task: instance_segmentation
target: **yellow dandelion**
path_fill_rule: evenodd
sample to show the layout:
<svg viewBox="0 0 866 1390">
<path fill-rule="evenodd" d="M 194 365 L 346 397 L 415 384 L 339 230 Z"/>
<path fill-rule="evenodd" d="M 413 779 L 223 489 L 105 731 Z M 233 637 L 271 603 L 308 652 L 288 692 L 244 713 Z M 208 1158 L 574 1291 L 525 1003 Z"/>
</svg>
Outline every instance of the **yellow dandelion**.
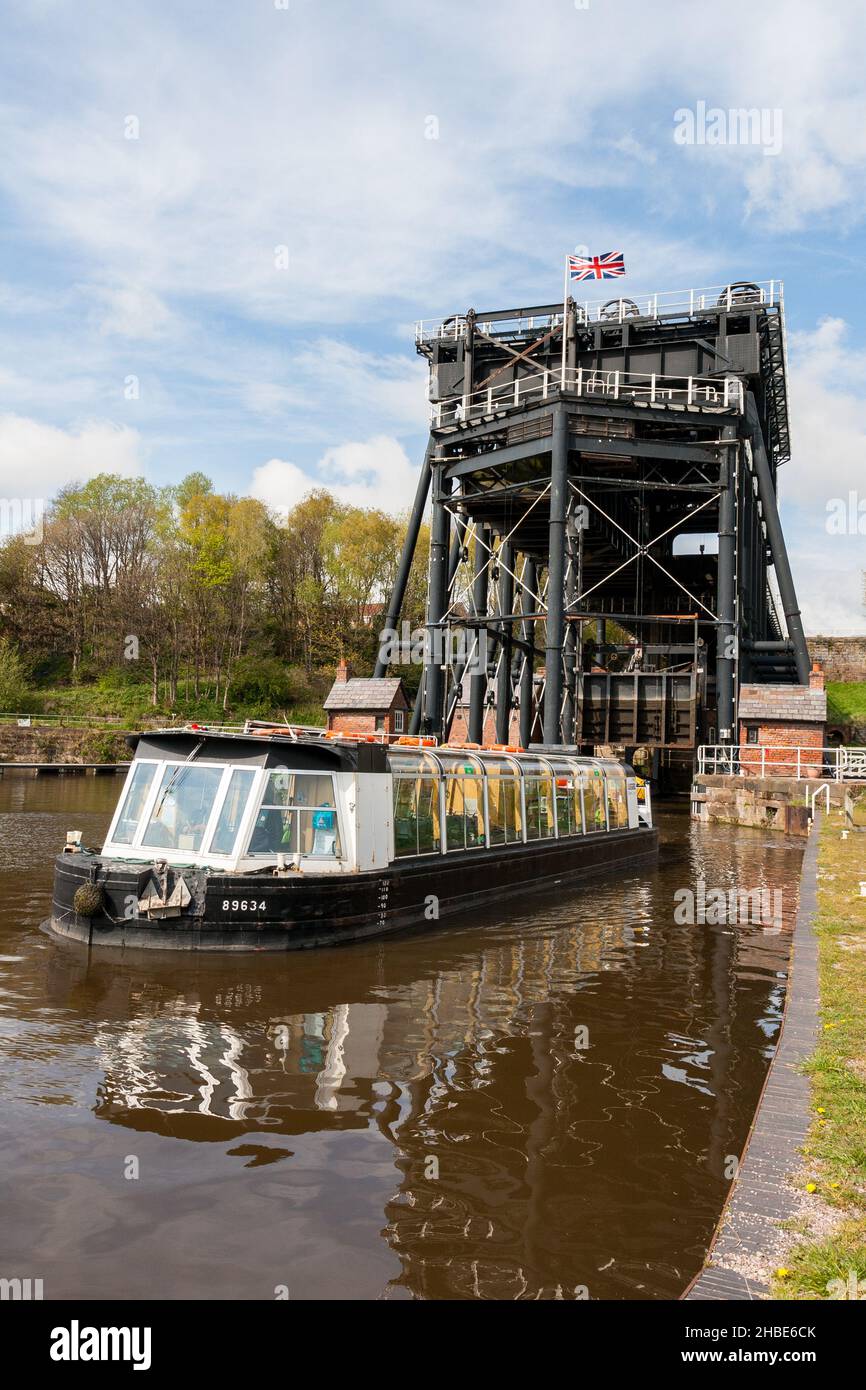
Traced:
<svg viewBox="0 0 866 1390">
<path fill-rule="evenodd" d="M 790 1271 L 786 1268 L 782 1267 L 775 1270 L 776 1277 L 780 1279 L 784 1279 L 788 1277 Z"/>
<path fill-rule="evenodd" d="M 806 1191 L 809 1193 L 813 1193 L 817 1190 L 817 1186 L 814 1182 L 806 1183 Z"/>
</svg>

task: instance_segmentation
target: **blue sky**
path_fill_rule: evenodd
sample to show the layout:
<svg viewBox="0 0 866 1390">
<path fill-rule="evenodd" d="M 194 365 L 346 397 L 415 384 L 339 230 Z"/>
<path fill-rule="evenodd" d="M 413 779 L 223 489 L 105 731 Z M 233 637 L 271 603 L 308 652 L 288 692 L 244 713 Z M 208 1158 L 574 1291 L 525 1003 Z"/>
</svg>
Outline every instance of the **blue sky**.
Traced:
<svg viewBox="0 0 866 1390">
<path fill-rule="evenodd" d="M 722 8 L 674 0 L 541 0 L 436 0 L 207 0 L 90 0 L 6 0 L 0 45 L 0 199 L 0 497 L 50 497 L 59 486 L 108 468 L 165 483 L 201 467 L 221 486 L 285 508 L 317 484 L 355 502 L 397 509 L 409 502 L 425 439 L 425 372 L 413 345 L 413 321 L 455 310 L 552 301 L 561 294 L 563 253 L 578 246 L 626 253 L 625 293 L 723 284 L 731 279 L 785 279 L 795 456 L 781 474 L 780 490 L 807 631 L 864 631 L 861 576 L 866 536 L 827 533 L 827 504 L 854 491 L 864 498 L 866 115 L 866 26 L 858 3 L 728 3 Z M 782 141 L 776 154 L 760 143 L 678 144 L 676 112 L 764 108 Z"/>
</svg>

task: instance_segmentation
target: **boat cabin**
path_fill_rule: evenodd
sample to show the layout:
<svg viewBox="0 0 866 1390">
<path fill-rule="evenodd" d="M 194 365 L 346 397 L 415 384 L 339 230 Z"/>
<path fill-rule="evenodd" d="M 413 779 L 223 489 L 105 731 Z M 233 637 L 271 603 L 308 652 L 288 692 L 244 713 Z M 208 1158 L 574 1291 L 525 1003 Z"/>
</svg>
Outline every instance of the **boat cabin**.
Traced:
<svg viewBox="0 0 866 1390">
<path fill-rule="evenodd" d="M 103 859 L 202 867 L 232 873 L 294 868 L 316 875 L 380 869 L 398 859 L 441 855 L 638 828 L 649 816 L 639 805 L 636 778 L 617 761 L 582 757 L 558 750 L 521 752 L 355 740 L 296 735 L 272 728 L 239 732 L 188 729 L 157 732 L 141 737 L 101 853 Z"/>
</svg>

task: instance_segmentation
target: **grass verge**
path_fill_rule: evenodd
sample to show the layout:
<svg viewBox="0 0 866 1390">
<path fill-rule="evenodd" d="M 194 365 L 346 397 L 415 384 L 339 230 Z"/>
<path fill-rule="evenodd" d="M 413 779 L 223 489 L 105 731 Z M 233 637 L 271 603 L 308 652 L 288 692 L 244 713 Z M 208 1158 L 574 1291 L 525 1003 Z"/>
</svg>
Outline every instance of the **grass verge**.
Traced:
<svg viewBox="0 0 866 1390">
<path fill-rule="evenodd" d="M 866 896 L 861 896 L 860 881 L 866 881 L 866 833 L 850 831 L 844 840 L 842 814 L 836 810 L 823 823 L 819 848 L 817 915 L 815 925 L 819 954 L 820 1036 L 816 1050 L 806 1067 L 812 1083 L 813 1123 L 806 1143 L 800 1180 L 806 1192 L 815 1195 L 816 1219 L 809 1222 L 811 1232 L 798 1235 L 773 1283 L 773 1296 L 782 1299 L 819 1299 L 866 1296 Z"/>
</svg>

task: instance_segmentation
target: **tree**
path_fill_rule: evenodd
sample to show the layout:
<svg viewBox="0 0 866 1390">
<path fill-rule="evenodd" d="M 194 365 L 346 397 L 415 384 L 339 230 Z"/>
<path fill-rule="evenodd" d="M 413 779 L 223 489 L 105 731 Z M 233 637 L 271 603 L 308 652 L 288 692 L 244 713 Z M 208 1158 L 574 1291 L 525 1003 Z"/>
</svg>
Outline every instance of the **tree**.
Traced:
<svg viewBox="0 0 866 1390">
<path fill-rule="evenodd" d="M 15 645 L 7 637 L 0 637 L 0 710 L 8 712 L 18 712 L 28 688 L 27 674 L 24 663 Z"/>
</svg>

